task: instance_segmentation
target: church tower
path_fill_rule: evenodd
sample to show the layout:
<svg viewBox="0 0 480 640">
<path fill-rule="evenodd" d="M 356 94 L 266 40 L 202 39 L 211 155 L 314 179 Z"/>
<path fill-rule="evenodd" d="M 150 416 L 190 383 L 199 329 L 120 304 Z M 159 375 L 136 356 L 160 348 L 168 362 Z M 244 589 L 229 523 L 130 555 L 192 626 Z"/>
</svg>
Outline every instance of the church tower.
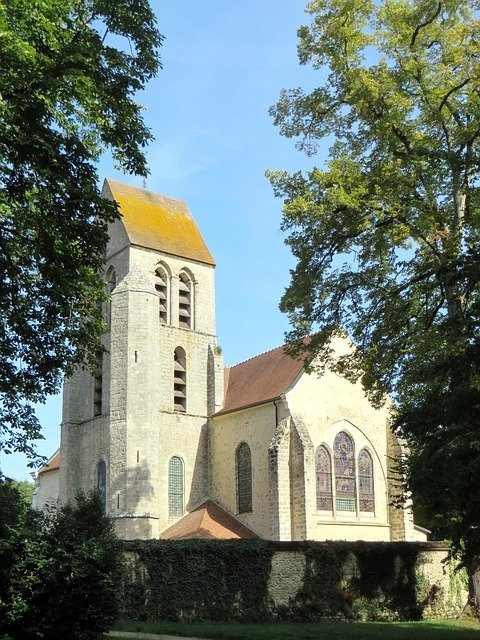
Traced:
<svg viewBox="0 0 480 640">
<path fill-rule="evenodd" d="M 215 311 L 214 261 L 185 203 L 110 180 L 104 183 L 103 196 L 117 201 L 122 217 L 110 227 L 104 279 L 112 300 L 106 309 L 107 331 L 104 337 L 106 350 L 101 377 L 79 370 L 65 383 L 61 443 L 60 499 L 71 499 L 77 490 L 97 487 L 104 499 L 106 511 L 115 522 L 117 534 L 126 539 L 155 537 L 208 496 L 208 457 L 207 418 L 220 408 L 223 398 L 223 363 L 216 336 Z"/>
</svg>

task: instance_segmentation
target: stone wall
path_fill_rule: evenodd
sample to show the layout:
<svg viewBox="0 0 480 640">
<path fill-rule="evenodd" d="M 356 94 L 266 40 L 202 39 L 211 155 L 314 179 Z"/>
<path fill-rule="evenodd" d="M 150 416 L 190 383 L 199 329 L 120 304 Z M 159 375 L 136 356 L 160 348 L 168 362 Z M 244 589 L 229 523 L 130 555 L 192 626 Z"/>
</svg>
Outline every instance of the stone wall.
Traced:
<svg viewBox="0 0 480 640">
<path fill-rule="evenodd" d="M 125 544 L 132 579 L 126 583 L 125 616 L 135 618 L 166 620 L 281 620 L 312 621 L 335 620 L 405 620 L 450 617 L 463 611 L 468 596 L 466 575 L 448 561 L 448 548 L 441 543 L 375 542 L 273 542 L 258 540 L 238 540 L 132 541 Z"/>
</svg>

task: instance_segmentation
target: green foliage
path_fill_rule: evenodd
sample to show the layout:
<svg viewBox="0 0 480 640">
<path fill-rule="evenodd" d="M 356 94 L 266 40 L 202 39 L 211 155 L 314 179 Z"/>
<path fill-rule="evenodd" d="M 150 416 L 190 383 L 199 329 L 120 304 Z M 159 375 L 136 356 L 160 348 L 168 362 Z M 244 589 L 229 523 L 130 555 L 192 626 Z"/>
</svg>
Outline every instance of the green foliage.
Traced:
<svg viewBox="0 0 480 640">
<path fill-rule="evenodd" d="M 121 544 L 115 536 L 110 522 L 103 512 L 101 501 L 96 493 L 88 495 L 78 494 L 74 505 L 69 504 L 59 507 L 53 507 L 45 514 L 31 510 L 25 504 L 19 491 L 11 482 L 1 482 L 0 488 L 0 562 L 2 569 L 0 580 L 0 639 L 7 640 L 18 638 L 24 640 L 70 638 L 74 640 L 86 640 L 92 637 L 92 633 L 106 631 L 118 614 L 117 600 L 118 587 L 123 578 L 123 557 Z"/>
<path fill-rule="evenodd" d="M 326 167 L 302 173 L 269 172 L 274 189 L 284 200 L 283 230 L 288 231 L 287 243 L 298 261 L 280 307 L 289 314 L 294 328 L 289 335 L 293 353 L 319 358 L 312 366 L 330 366 L 354 381 L 360 377 L 371 398 L 379 404 L 391 392 L 397 401 L 396 428 L 413 445 L 408 481 L 428 518 L 469 563 L 480 554 L 478 475 L 480 468 L 480 271 L 478 257 L 480 246 L 480 165 L 479 36 L 478 2 L 469 1 L 395 0 L 310 0 L 308 8 L 312 24 L 299 29 L 299 57 L 302 64 L 310 63 L 319 71 L 320 86 L 309 93 L 296 89 L 284 91 L 272 113 L 283 135 L 299 138 L 298 146 L 311 155 L 330 136 L 334 138 Z M 332 338 L 347 334 L 353 339 L 355 349 L 339 359 L 331 349 Z M 302 341 L 312 330 L 314 334 L 309 342 Z"/>
<path fill-rule="evenodd" d="M 305 554 L 305 570 L 300 588 L 287 605 L 276 606 L 269 592 L 272 558 L 276 544 L 261 540 L 187 540 L 183 541 L 151 540 L 124 543 L 129 559 L 129 575 L 124 586 L 123 616 L 131 619 L 155 621 L 179 621 L 230 620 L 246 622 L 267 620 L 308 621 L 348 619 L 369 620 L 418 620 L 428 606 L 428 614 L 438 609 L 440 593 L 417 572 L 416 564 L 421 546 L 414 543 L 310 542 L 298 544 L 293 551 Z M 459 610 L 460 604 L 452 601 L 451 613 Z"/>
<path fill-rule="evenodd" d="M 101 200 L 95 163 L 106 148 L 111 151 L 121 170 L 142 175 L 148 174 L 143 149 L 152 136 L 142 121 L 141 108 L 133 97 L 159 69 L 158 49 L 161 41 L 148 0 L 79 0 L 73 4 L 70 0 L 0 0 L 0 56 L 2 63 L 0 105 L 0 442 L 4 452 L 21 451 L 34 456 L 31 440 L 40 437 L 39 426 L 31 405 L 58 391 L 62 375 L 78 363 L 97 364 L 102 351 L 100 339 L 104 326 L 99 304 L 106 297 L 100 276 L 107 239 L 107 224 L 118 216 L 114 204 Z"/>
<path fill-rule="evenodd" d="M 162 540 L 158 541 L 138 541 L 128 544 L 128 551 L 136 554 L 139 560 L 136 575 L 125 587 L 125 612 L 129 617 L 156 620 L 258 620 L 267 619 L 269 615 L 268 581 L 272 554 L 267 542 L 262 540 L 197 540 L 175 541 Z M 143 566 L 145 570 L 145 575 L 139 570 Z"/>
</svg>

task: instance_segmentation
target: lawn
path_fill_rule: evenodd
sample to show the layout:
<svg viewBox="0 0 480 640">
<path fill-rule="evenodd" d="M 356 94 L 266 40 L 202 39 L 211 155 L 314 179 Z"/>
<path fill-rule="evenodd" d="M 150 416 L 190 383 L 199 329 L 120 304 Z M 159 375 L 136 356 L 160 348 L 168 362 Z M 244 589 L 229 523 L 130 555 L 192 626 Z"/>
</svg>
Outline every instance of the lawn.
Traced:
<svg viewBox="0 0 480 640">
<path fill-rule="evenodd" d="M 178 635 L 202 638 L 214 638 L 224 640 L 355 640 L 480 640 L 480 621 L 475 620 L 430 621 L 395 623 L 267 623 L 229 623 L 215 622 L 193 623 L 164 623 L 121 621 L 115 626 L 116 630 L 149 633 Z M 140 640 L 139 638 L 132 635 L 131 640 Z M 127 636 L 123 636 L 121 640 L 130 640 Z"/>
</svg>

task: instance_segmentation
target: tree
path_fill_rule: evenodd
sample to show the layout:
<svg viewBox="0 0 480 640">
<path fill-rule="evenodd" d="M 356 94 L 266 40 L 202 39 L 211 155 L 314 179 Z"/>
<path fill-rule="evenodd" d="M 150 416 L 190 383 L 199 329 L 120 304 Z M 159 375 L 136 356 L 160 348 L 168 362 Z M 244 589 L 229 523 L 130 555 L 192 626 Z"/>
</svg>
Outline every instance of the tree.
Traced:
<svg viewBox="0 0 480 640">
<path fill-rule="evenodd" d="M 116 207 L 100 198 L 95 164 L 105 149 L 110 149 L 120 169 L 144 176 L 148 173 L 143 149 L 152 136 L 143 122 L 135 96 L 156 73 L 160 65 L 158 51 L 162 39 L 147 0 L 77 0 L 50 0 L 46 2 L 19 0 L 0 1 L 0 56 L 2 71 L 0 95 L 0 442 L 4 452 L 21 451 L 34 456 L 31 440 L 41 436 L 31 403 L 44 401 L 47 395 L 58 391 L 62 376 L 78 364 L 98 365 L 102 350 L 100 338 L 104 325 L 99 303 L 106 298 L 100 275 L 107 241 L 107 224 L 117 217 Z"/>
<path fill-rule="evenodd" d="M 284 199 L 283 229 L 297 262 L 280 306 L 289 315 L 294 327 L 288 336 L 295 353 L 318 358 L 352 379 L 361 379 L 371 398 L 378 403 L 390 392 L 397 402 L 396 428 L 410 440 L 409 484 L 434 517 L 443 518 L 443 531 L 469 564 L 480 556 L 480 522 L 478 484 L 480 468 L 480 288 L 479 240 L 480 204 L 480 64 L 478 2 L 459 0 L 312 0 L 308 6 L 312 24 L 299 30 L 299 57 L 302 64 L 311 63 L 321 76 L 321 85 L 308 93 L 298 89 L 283 91 L 272 113 L 282 135 L 299 138 L 298 147 L 314 155 L 322 141 L 332 142 L 326 166 L 306 173 L 268 172 L 276 193 Z M 356 350 L 337 360 L 329 347 L 332 337 L 347 332 Z M 301 339 L 313 331 L 310 343 Z"/>
<path fill-rule="evenodd" d="M 92 634 L 107 631 L 118 615 L 123 576 L 123 555 L 121 543 L 113 533 L 113 525 L 104 512 L 98 493 L 78 494 L 75 503 L 51 507 L 45 513 L 35 511 L 26 506 L 20 492 L 12 481 L 2 481 L 0 485 L 0 558 L 2 569 L 0 577 L 0 637 L 4 640 L 19 638 L 26 640 L 68 638 L 75 640 L 91 638 Z"/>
</svg>

